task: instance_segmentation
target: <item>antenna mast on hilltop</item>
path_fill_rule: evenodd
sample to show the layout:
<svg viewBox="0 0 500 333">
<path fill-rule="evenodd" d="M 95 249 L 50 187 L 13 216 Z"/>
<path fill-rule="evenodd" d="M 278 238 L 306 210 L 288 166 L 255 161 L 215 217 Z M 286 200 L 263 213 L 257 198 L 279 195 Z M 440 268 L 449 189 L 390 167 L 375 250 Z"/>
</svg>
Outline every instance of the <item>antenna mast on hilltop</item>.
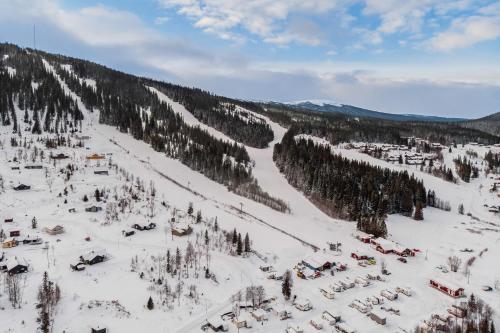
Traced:
<svg viewBox="0 0 500 333">
<path fill-rule="evenodd" d="M 37 26 L 33 25 L 33 49 L 36 50 L 36 27 Z"/>
</svg>

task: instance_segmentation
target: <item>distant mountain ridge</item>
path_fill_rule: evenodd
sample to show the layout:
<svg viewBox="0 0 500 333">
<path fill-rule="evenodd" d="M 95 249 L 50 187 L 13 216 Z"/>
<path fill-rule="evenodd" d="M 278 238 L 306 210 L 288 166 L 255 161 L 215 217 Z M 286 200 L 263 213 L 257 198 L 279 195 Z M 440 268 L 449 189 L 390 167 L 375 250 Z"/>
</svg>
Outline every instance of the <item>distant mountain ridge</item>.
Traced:
<svg viewBox="0 0 500 333">
<path fill-rule="evenodd" d="M 466 121 L 469 119 L 461 118 L 452 118 L 436 116 L 430 116 L 411 114 L 394 114 L 370 110 L 350 105 L 337 103 L 329 101 L 312 100 L 310 101 L 302 101 L 287 103 L 283 103 L 292 108 L 303 109 L 322 112 L 334 112 L 346 115 L 352 117 L 366 117 L 396 121 L 420 121 L 443 122 L 453 122 Z"/>
<path fill-rule="evenodd" d="M 482 118 L 460 122 L 460 126 L 464 127 L 478 130 L 495 135 L 500 136 L 500 112 L 496 113 L 492 114 Z"/>
</svg>

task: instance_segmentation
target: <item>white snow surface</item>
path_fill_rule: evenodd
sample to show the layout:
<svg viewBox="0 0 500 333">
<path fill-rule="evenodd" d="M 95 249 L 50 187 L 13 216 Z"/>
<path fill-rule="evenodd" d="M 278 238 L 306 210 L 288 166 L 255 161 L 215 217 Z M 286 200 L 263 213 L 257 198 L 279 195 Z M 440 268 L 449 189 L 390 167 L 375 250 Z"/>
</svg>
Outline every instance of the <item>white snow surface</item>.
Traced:
<svg viewBox="0 0 500 333">
<path fill-rule="evenodd" d="M 47 251 L 40 245 L 25 245 L 3 250 L 8 258 L 27 260 L 30 265 L 21 309 L 12 309 L 4 292 L 0 299 L 0 332 L 36 332 L 36 293 L 44 271 L 61 287 L 62 297 L 55 314 L 54 332 L 89 332 L 91 327 L 108 327 L 110 332 L 199 332 L 206 318 L 213 318 L 232 310 L 231 296 L 250 285 L 263 285 L 269 297 L 276 296 L 275 308 L 285 306 L 292 312 L 293 320 L 281 321 L 272 313 L 264 324 L 255 322 L 252 329 L 241 328 L 241 332 L 283 332 L 292 322 L 310 332 L 316 331 L 308 322 L 320 316 L 323 311 L 335 309 L 345 323 L 359 332 L 394 332 L 401 328 L 410 331 L 420 322 L 434 313 L 442 313 L 456 301 L 428 286 L 429 278 L 438 278 L 464 287 L 467 295 L 474 293 L 497 310 L 495 317 L 498 323 L 500 308 L 500 291 L 484 292 L 481 287 L 500 279 L 500 268 L 497 257 L 500 252 L 500 218 L 487 211 L 483 204 L 499 203 L 496 195 L 488 192 L 492 180 L 481 173 L 481 178 L 468 183 L 452 184 L 406 166 L 394 165 L 354 151 L 333 146 L 332 151 L 346 157 L 397 170 L 406 168 L 424 181 L 425 187 L 435 190 L 438 196 L 452 203 L 451 213 L 427 207 L 424 211 L 425 220 L 420 222 L 397 215 L 390 216 L 387 221 L 390 240 L 422 251 L 405 264 L 397 261 L 395 255 L 384 255 L 353 238 L 355 223 L 332 219 L 314 206 L 304 195 L 289 185 L 272 161 L 273 146 L 282 139 L 286 129 L 261 115 L 255 115 L 267 122 L 275 133 L 275 139 L 267 149 L 246 148 L 255 164 L 253 173 L 263 189 L 289 203 L 291 214 L 284 214 L 227 191 L 225 187 L 152 149 L 145 143 L 115 129 L 98 123 L 98 111 L 88 112 L 80 99 L 61 81 L 62 88 L 76 100 L 85 117 L 82 135 L 89 136 L 84 148 L 60 148 L 70 159 L 55 163 L 42 162 L 54 182 L 51 192 L 45 177 L 45 170 L 25 170 L 22 163 L 11 162 L 18 149 L 10 147 L 11 127 L 0 127 L 0 140 L 4 143 L 0 157 L 0 173 L 5 179 L 5 192 L 0 194 L 0 218 L 14 217 L 14 225 L 8 227 L 21 229 L 21 237 L 38 235 L 48 242 Z M 197 282 L 198 292 L 203 293 L 198 304 L 183 299 L 180 305 L 169 311 L 157 306 L 151 312 L 144 307 L 149 296 L 148 283 L 130 271 L 130 259 L 137 255 L 142 258 L 165 253 L 167 248 L 185 250 L 188 239 L 195 242 L 194 234 L 185 239 L 169 237 L 167 220 L 172 212 L 157 204 L 157 215 L 148 219 L 159 226 L 154 230 L 136 233 L 135 237 L 125 238 L 120 233 L 133 223 L 142 222 L 139 214 L 126 214 L 110 225 L 102 225 L 105 213 L 85 213 L 84 208 L 96 202 L 83 203 L 81 197 L 105 186 L 109 188 L 120 187 L 126 180 L 110 168 L 110 176 L 94 175 L 93 170 L 107 168 L 108 161 L 88 162 L 84 157 L 93 153 L 106 154 L 108 159 L 142 179 L 146 185 L 153 180 L 158 192 L 156 197 L 185 211 L 190 201 L 207 219 L 217 217 L 221 228 L 249 234 L 254 249 L 268 259 L 266 263 L 253 254 L 246 259 L 212 251 L 211 268 L 217 274 L 219 285 L 201 277 Z M 322 254 L 334 256 L 327 248 L 327 242 L 341 242 L 343 252 L 333 260 L 349 264 L 347 271 L 330 276 L 328 272 L 317 279 L 301 280 L 294 275 L 293 295 L 312 301 L 313 309 L 306 312 L 299 311 L 281 296 L 281 283 L 268 279 L 258 266 L 273 265 L 279 275 L 315 253 L 313 249 L 299 240 L 318 246 Z M 401 310 L 400 316 L 387 313 L 387 326 L 380 326 L 348 305 L 355 299 L 363 300 L 385 289 L 394 290 L 397 286 L 412 287 L 413 297 L 400 296 L 398 300 L 385 303 Z M 323 297 L 318 289 L 338 281 L 381 272 L 379 266 L 360 267 L 349 255 L 356 251 L 373 256 L 379 262 L 384 258 L 391 273 L 386 282 L 375 281 L 368 287 L 357 286 L 342 293 L 336 293 L 333 300 Z M 79 256 L 95 248 L 105 249 L 112 259 L 78 272 L 71 271 L 68 265 L 76 263 Z M 435 266 L 444 265 L 449 255 L 457 255 L 465 262 L 470 256 L 476 256 L 469 279 L 461 272 L 443 274 Z M 201 127 L 217 138 L 232 142 L 227 136 L 201 123 L 182 106 L 150 87 L 191 125 Z M 70 162 L 80 167 L 68 184 L 58 175 L 58 170 Z M 44 226 L 64 225 L 66 233 L 51 237 L 41 232 Z M 111 305 L 88 308 L 94 300 L 117 301 L 131 314 L 127 315 L 118 307 Z M 74 185 L 66 205 L 58 195 L 69 183 Z M 476 219 L 455 213 L 460 202 Z M 15 192 L 12 188 L 20 183 L 31 185 L 33 190 Z M 454 150 L 453 154 L 463 154 L 466 149 L 486 149 L 473 146 Z M 31 229 L 32 216 L 37 217 L 38 229 Z M 230 332 L 239 332 L 233 324 L 227 321 Z M 473 253 L 459 252 L 465 248 L 473 249 Z M 27 139 L 38 137 L 25 131 Z M 49 63 L 45 62 L 46 67 L 56 75 Z M 14 165 L 19 165 L 21 170 L 11 170 Z M 75 208 L 77 213 L 69 213 L 68 208 Z M 445 153 L 446 164 L 452 158 Z M 175 180 L 182 188 L 162 175 Z M 480 258 L 478 252 L 488 248 Z M 241 202 L 244 213 L 239 213 Z"/>
</svg>

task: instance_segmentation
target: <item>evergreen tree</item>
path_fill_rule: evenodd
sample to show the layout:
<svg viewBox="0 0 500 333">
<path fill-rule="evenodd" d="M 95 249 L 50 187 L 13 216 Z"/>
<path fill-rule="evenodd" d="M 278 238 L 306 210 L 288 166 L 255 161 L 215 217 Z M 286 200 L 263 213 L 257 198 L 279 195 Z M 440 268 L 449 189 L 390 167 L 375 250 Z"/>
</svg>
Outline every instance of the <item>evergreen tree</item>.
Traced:
<svg viewBox="0 0 500 333">
<path fill-rule="evenodd" d="M 170 251 L 168 248 L 166 256 L 166 269 L 167 273 L 171 273 L 172 271 L 171 262 L 171 258 Z"/>
<path fill-rule="evenodd" d="M 238 234 L 236 230 L 236 228 L 234 228 L 231 239 L 232 240 L 232 244 L 236 244 L 237 242 Z"/>
<path fill-rule="evenodd" d="M 240 255 L 242 254 L 243 250 L 243 246 L 242 242 L 241 235 L 242 234 L 238 233 L 237 242 L 237 254 Z"/>
<path fill-rule="evenodd" d="M 205 246 L 208 246 L 209 242 L 209 239 L 208 230 L 205 230 L 204 240 L 205 242 Z"/>
<path fill-rule="evenodd" d="M 292 286 L 291 275 L 291 271 L 289 270 L 287 270 L 284 275 L 282 285 L 282 293 L 285 299 L 288 300 L 290 299 L 291 295 Z"/>
<path fill-rule="evenodd" d="M 415 220 L 419 221 L 424 219 L 423 214 L 422 202 L 418 201 L 415 208 L 414 217 Z"/>
<path fill-rule="evenodd" d="M 181 266 L 181 262 L 182 258 L 181 253 L 179 248 L 177 246 L 175 260 L 176 269 L 179 270 Z"/>
<path fill-rule="evenodd" d="M 192 215 L 194 210 L 193 207 L 193 203 L 191 202 L 189 202 L 188 208 L 187 212 L 190 217 Z"/>
<path fill-rule="evenodd" d="M 154 308 L 154 303 L 151 296 L 150 296 L 147 302 L 147 309 L 149 310 L 153 310 Z"/>
<path fill-rule="evenodd" d="M 246 233 L 244 241 L 244 251 L 247 252 L 251 252 L 250 241 L 248 233 Z"/>
</svg>

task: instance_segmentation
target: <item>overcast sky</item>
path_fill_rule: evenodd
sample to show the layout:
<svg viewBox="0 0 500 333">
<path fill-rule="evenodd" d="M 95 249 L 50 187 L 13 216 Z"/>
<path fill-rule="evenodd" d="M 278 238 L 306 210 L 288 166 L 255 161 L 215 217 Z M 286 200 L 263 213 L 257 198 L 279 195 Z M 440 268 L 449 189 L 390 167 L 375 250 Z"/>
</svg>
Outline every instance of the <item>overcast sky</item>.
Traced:
<svg viewBox="0 0 500 333">
<path fill-rule="evenodd" d="M 258 100 L 293 101 L 311 99 L 329 100 L 387 112 L 453 116 L 474 118 L 500 111 L 500 1 L 490 0 L 143 0 L 0 0 L 0 40 L 27 46 L 33 46 L 32 30 L 35 23 L 37 32 L 37 48 L 90 60 L 128 72 L 206 89 L 230 97 Z"/>
</svg>

